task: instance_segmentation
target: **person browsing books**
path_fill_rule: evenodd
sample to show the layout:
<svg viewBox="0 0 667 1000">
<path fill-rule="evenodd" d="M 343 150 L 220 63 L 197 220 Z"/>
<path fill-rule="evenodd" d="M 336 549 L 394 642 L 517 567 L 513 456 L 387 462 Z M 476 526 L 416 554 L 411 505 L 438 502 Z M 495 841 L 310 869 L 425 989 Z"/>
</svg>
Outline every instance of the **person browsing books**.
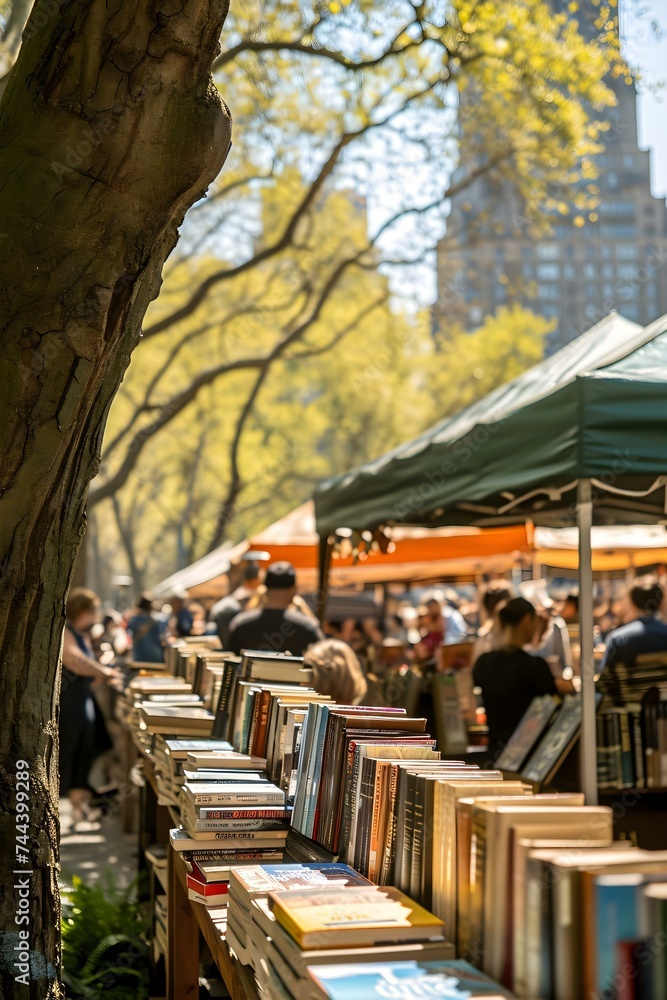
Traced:
<svg viewBox="0 0 667 1000">
<path fill-rule="evenodd" d="M 84 588 L 74 588 L 68 595 L 66 607 L 66 625 L 63 638 L 59 725 L 60 795 L 69 797 L 72 809 L 72 819 L 76 823 L 82 820 L 100 818 L 90 808 L 91 790 L 88 780 L 89 771 L 97 754 L 112 745 L 91 691 L 92 681 L 102 681 L 120 690 L 122 686 L 122 673 L 117 669 L 97 663 L 88 636 L 99 615 L 99 599 L 95 593 Z"/>
<path fill-rule="evenodd" d="M 329 638 L 310 647 L 304 656 L 304 665 L 313 669 L 313 687 L 321 694 L 329 694 L 336 703 L 347 705 L 357 705 L 362 703 L 368 689 L 368 685 L 359 660 L 351 646 L 342 640 Z"/>
<path fill-rule="evenodd" d="M 272 651 L 301 656 L 310 645 L 323 639 L 324 635 L 316 620 L 290 607 L 296 595 L 296 574 L 293 566 L 288 562 L 276 562 L 268 566 L 264 583 L 266 592 L 262 608 L 241 613 L 234 618 L 230 627 L 229 650 L 239 655 L 243 649 Z"/>
<path fill-rule="evenodd" d="M 626 616 L 626 623 L 611 631 L 607 637 L 606 647 L 601 670 L 621 663 L 627 666 L 633 666 L 638 655 L 667 652 L 667 624 L 658 617 L 664 595 L 663 589 L 655 577 L 646 576 L 635 579 L 628 592 L 629 607 Z"/>
<path fill-rule="evenodd" d="M 154 611 L 152 597 L 148 594 L 142 594 L 138 600 L 135 611 L 127 625 L 127 630 L 132 639 L 132 659 L 141 662 L 164 662 L 164 636 L 167 624 L 166 617 Z"/>
<path fill-rule="evenodd" d="M 512 598 L 498 611 L 503 640 L 500 648 L 482 654 L 476 661 L 473 668 L 473 682 L 481 688 L 489 732 L 489 750 L 494 759 L 499 756 L 533 699 L 546 694 L 555 695 L 572 691 L 571 682 L 554 678 L 546 661 L 525 651 L 524 646 L 531 641 L 535 629 L 536 609 L 530 602 L 523 598 Z"/>
</svg>

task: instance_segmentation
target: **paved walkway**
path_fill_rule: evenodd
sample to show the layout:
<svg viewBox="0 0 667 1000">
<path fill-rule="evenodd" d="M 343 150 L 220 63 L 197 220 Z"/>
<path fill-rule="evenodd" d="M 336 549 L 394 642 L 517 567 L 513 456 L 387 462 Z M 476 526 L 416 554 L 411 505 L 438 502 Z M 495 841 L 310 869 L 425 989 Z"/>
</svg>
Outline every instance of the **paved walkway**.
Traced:
<svg viewBox="0 0 667 1000">
<path fill-rule="evenodd" d="M 70 805 L 68 799 L 60 799 L 61 832 L 61 882 L 65 885 L 71 884 L 72 875 L 79 875 L 89 885 L 103 877 L 106 871 L 112 870 L 117 887 L 126 887 L 137 875 L 137 836 L 122 833 L 119 815 L 113 811 L 99 823 L 81 823 L 73 830 Z"/>
</svg>

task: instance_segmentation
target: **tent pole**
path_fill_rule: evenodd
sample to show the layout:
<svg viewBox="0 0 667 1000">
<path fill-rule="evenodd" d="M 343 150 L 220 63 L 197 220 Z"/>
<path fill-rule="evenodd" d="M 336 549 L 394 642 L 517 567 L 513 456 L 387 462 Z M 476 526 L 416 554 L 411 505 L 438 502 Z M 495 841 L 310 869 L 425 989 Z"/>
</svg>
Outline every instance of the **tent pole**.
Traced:
<svg viewBox="0 0 667 1000">
<path fill-rule="evenodd" d="M 333 541 L 327 536 L 319 536 L 318 568 L 319 570 L 319 583 L 316 606 L 317 614 L 321 624 L 325 619 L 326 610 L 329 593 L 330 574 L 331 558 L 333 550 Z"/>
<path fill-rule="evenodd" d="M 579 543 L 579 612 L 582 713 L 580 768 L 582 787 L 587 805 L 597 805 L 597 762 L 594 663 L 593 602 L 593 584 L 591 538 L 593 510 L 591 483 L 589 479 L 579 479 L 577 491 L 577 516 Z"/>
</svg>

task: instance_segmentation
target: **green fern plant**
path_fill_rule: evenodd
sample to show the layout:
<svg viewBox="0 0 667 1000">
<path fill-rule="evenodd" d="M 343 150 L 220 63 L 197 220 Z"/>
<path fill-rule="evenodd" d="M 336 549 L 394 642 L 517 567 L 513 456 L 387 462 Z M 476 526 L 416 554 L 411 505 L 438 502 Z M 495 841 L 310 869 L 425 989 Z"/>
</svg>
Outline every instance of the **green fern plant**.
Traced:
<svg viewBox="0 0 667 1000">
<path fill-rule="evenodd" d="M 87 885 L 76 875 L 71 880 L 71 888 L 63 892 L 62 936 L 63 942 L 63 974 L 69 1000 L 98 1000 L 102 995 L 107 1000 L 145 1000 L 148 996 L 147 923 L 141 914 L 137 899 L 136 883 L 121 891 L 114 883 L 113 874 L 109 870 L 96 886 Z"/>
</svg>

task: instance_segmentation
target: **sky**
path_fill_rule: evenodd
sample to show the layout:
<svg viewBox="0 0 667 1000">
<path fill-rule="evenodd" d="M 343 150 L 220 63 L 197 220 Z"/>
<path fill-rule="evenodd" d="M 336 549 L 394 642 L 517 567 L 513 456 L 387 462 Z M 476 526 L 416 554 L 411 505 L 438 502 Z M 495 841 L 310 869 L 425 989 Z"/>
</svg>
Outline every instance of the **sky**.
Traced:
<svg viewBox="0 0 667 1000">
<path fill-rule="evenodd" d="M 646 81 L 639 86 L 638 115 L 639 141 L 640 147 L 651 149 L 652 194 L 667 198 L 667 0 L 621 0 L 621 13 L 625 55 L 632 65 L 640 70 Z M 656 38 L 650 27 L 652 21 L 658 22 L 662 29 L 661 37 Z M 664 88 L 655 90 L 662 84 Z"/>
</svg>

